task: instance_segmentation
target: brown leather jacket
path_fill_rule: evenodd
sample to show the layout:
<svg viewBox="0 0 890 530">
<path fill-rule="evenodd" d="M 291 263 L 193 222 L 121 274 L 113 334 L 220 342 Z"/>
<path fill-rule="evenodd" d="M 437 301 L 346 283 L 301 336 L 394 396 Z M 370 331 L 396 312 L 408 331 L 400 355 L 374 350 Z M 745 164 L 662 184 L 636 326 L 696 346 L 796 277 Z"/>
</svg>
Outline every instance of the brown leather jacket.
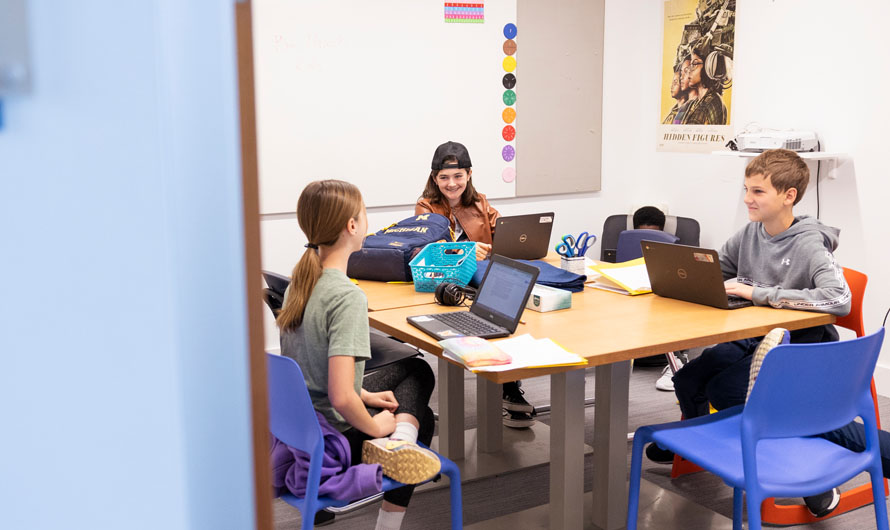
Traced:
<svg viewBox="0 0 890 530">
<path fill-rule="evenodd" d="M 491 206 L 483 194 L 478 194 L 480 199 L 473 206 L 452 208 L 447 204 L 439 203 L 431 203 L 427 198 L 420 198 L 417 202 L 415 208 L 415 216 L 424 213 L 435 213 L 443 215 L 451 220 L 451 228 L 455 229 L 455 217 L 471 241 L 491 244 L 495 228 L 496 219 L 500 216 L 498 211 Z"/>
</svg>

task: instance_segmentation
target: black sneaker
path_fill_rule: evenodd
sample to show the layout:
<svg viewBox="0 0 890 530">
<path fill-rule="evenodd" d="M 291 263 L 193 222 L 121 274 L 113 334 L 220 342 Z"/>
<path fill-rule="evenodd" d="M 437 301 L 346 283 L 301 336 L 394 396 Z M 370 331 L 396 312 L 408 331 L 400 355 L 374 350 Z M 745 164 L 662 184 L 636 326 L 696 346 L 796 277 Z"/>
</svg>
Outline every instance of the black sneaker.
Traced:
<svg viewBox="0 0 890 530">
<path fill-rule="evenodd" d="M 503 408 L 512 412 L 520 412 L 530 414 L 534 413 L 534 407 L 525 400 L 523 396 L 524 392 L 520 387 L 519 382 L 503 383 Z"/>
<path fill-rule="evenodd" d="M 648 459 L 653 462 L 663 464 L 672 464 L 674 457 L 674 453 L 669 450 L 663 449 L 655 443 L 650 443 L 646 448 L 645 452 Z"/>
<path fill-rule="evenodd" d="M 833 512 L 838 506 L 840 499 L 840 490 L 834 487 L 832 490 L 813 496 L 803 498 L 805 504 L 812 515 L 817 518 L 821 518 L 826 516 Z"/>
<path fill-rule="evenodd" d="M 314 526 L 318 527 L 322 526 L 326 526 L 333 523 L 335 518 L 335 514 L 331 512 L 324 510 L 316 512 L 314 520 Z"/>
<path fill-rule="evenodd" d="M 535 422 L 531 414 L 524 412 L 517 412 L 504 409 L 503 412 L 503 424 L 508 427 L 519 429 L 530 428 Z"/>
</svg>

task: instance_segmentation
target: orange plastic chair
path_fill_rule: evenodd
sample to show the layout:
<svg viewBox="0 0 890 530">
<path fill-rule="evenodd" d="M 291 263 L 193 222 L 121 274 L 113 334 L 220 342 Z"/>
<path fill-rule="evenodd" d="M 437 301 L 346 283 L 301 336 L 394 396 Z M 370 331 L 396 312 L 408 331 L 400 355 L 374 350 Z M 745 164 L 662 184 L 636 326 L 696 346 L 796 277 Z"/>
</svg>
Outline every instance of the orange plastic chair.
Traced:
<svg viewBox="0 0 890 530">
<path fill-rule="evenodd" d="M 764 501 L 761 508 L 762 522 L 777 525 L 791 525 L 804 524 L 830 518 L 872 503 L 873 499 L 871 485 L 867 483 L 842 493 L 838 507 L 828 516 L 816 519 L 808 510 L 805 505 L 796 504 L 790 505 L 777 505 L 774 498 L 769 498 Z M 864 273 L 848 268 L 843 268 L 845 279 L 852 293 L 851 310 L 847 316 L 837 318 L 835 325 L 854 331 L 858 338 L 865 335 L 862 311 L 862 303 L 868 278 Z M 690 473 L 701 471 L 700 467 L 675 455 L 671 475 L 671 479 Z M 875 383 L 872 378 L 871 391 L 875 406 L 877 427 L 881 427 Z M 884 493 L 886 497 L 890 489 L 887 478 L 884 482 Z"/>
</svg>

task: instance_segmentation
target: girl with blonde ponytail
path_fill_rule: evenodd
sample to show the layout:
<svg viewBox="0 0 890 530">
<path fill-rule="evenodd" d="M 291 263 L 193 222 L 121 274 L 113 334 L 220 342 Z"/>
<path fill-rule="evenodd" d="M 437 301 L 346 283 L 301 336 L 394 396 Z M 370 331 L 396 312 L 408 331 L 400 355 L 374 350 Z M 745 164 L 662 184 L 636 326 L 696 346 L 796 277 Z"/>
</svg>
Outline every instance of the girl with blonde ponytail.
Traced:
<svg viewBox="0 0 890 530">
<path fill-rule="evenodd" d="M 306 250 L 295 267 L 277 323 L 281 330 L 281 353 L 296 360 L 301 367 L 314 405 L 330 425 L 342 433 L 350 445 L 353 465 L 361 462 L 381 465 L 385 475 L 408 485 L 385 493 L 377 524 L 377 529 L 398 529 L 415 486 L 439 473 L 440 463 L 435 453 L 417 445 L 418 440 L 428 445 L 433 437 L 434 419 L 428 405 L 435 383 L 434 373 L 423 359 L 409 358 L 383 367 L 364 377 L 364 361 L 371 357 L 366 295 L 345 276 L 349 255 L 360 249 L 367 230 L 367 217 L 360 192 L 353 184 L 336 180 L 311 182 L 302 192 L 297 205 L 297 220 L 308 240 Z"/>
</svg>

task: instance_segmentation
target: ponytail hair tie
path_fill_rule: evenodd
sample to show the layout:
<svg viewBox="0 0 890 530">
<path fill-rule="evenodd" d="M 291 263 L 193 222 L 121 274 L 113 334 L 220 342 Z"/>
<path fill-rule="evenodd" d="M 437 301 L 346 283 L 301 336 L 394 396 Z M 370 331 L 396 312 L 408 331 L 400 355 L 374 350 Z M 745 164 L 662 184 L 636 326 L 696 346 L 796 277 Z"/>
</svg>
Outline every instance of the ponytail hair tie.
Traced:
<svg viewBox="0 0 890 530">
<path fill-rule="evenodd" d="M 303 246 L 306 248 L 308 248 L 316 250 L 319 248 L 318 245 L 312 243 L 308 243 Z"/>
</svg>

